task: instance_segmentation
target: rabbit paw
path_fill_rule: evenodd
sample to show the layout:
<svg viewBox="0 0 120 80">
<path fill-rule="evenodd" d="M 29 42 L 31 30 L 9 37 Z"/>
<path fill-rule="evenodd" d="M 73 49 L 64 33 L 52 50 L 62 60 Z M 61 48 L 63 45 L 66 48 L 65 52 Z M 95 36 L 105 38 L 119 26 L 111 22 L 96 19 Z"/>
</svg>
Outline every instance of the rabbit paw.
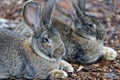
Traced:
<svg viewBox="0 0 120 80">
<path fill-rule="evenodd" d="M 117 56 L 117 52 L 113 49 L 109 47 L 105 47 L 104 45 L 103 52 L 103 57 L 107 60 L 114 60 Z"/>
<path fill-rule="evenodd" d="M 61 68 L 66 71 L 69 72 L 74 72 L 74 70 L 72 66 L 72 65 L 67 62 L 63 60 L 61 60 Z"/>
<path fill-rule="evenodd" d="M 52 70 L 49 74 L 49 78 L 52 80 L 56 80 L 63 79 L 67 77 L 68 77 L 68 75 L 65 71 L 56 69 Z"/>
</svg>

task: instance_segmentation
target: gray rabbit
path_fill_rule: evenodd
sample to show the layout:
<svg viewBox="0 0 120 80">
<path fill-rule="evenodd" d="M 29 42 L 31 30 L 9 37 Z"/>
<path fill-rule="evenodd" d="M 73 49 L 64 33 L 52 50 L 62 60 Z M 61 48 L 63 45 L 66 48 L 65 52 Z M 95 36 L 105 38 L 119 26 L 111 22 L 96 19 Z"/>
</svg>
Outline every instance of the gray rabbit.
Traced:
<svg viewBox="0 0 120 80">
<path fill-rule="evenodd" d="M 104 27 L 96 17 L 90 16 L 85 14 L 85 8 L 86 0 L 69 0 L 69 2 L 72 6 L 72 8 L 76 11 L 71 14 L 66 13 L 64 10 L 57 7 L 57 11 L 58 9 L 64 16 L 69 18 L 70 19 L 69 22 L 70 24 L 61 25 L 61 27 L 57 26 L 56 26 L 57 28 L 63 36 L 62 35 L 62 40 L 64 41 L 67 51 L 67 53 L 63 58 L 68 61 L 80 62 L 85 63 L 91 63 L 96 61 L 101 57 L 102 57 L 108 60 L 114 60 L 117 55 L 116 51 L 109 47 L 105 47 L 103 44 L 103 41 L 105 37 L 106 33 Z M 58 25 L 62 24 L 59 22 L 58 23 L 57 20 L 53 20 L 54 24 Z M 61 24 L 57 24 L 59 23 L 60 23 Z M 67 29 L 66 27 L 67 25 Z"/>
<path fill-rule="evenodd" d="M 105 47 L 103 44 L 103 41 L 106 33 L 104 28 L 103 26 L 97 18 L 90 16 L 86 15 L 85 12 L 85 6 L 86 0 L 70 0 L 67 2 L 69 2 L 74 10 L 73 14 L 70 14 L 68 13 L 64 10 L 58 7 L 56 7 L 58 11 L 62 14 L 62 16 L 66 17 L 71 24 L 66 24 L 68 23 L 63 21 L 66 21 L 61 19 L 63 18 L 55 18 L 55 15 L 52 19 L 53 24 L 58 26 L 54 26 L 58 29 L 62 36 L 61 36 L 63 41 L 65 45 L 66 51 L 66 55 L 62 57 L 64 58 L 62 59 L 73 62 L 78 62 L 87 63 L 85 64 L 91 63 L 96 61 L 101 57 L 108 60 L 114 60 L 117 55 L 116 51 L 113 49 L 109 47 Z M 13 31 L 15 32 L 21 34 L 19 35 L 24 35 L 28 39 L 31 39 L 32 31 L 29 27 L 27 27 L 25 28 L 20 25 Z M 29 34 L 26 33 L 30 32 L 29 33 Z M 28 40 L 30 41 L 32 40 Z"/>
<path fill-rule="evenodd" d="M 61 39 L 60 33 L 55 29 L 51 23 L 51 14 L 53 10 L 55 5 L 58 0 L 49 0 L 46 4 L 44 8 L 41 13 L 41 8 L 39 4 L 35 2 L 31 1 L 26 3 L 23 10 L 24 26 L 30 27 L 33 32 L 31 40 L 31 42 L 27 42 L 29 41 L 23 36 L 16 33 L 3 28 L 0 28 L 0 79 L 3 79 L 11 77 L 11 76 L 19 78 L 22 77 L 29 79 L 39 78 L 41 79 L 45 79 L 47 78 L 53 80 L 64 78 L 65 78 L 69 75 L 64 71 L 71 72 L 73 72 L 74 71 L 71 65 L 65 61 L 60 58 L 64 55 L 65 55 L 66 50 L 65 49 L 63 42 Z"/>
</svg>

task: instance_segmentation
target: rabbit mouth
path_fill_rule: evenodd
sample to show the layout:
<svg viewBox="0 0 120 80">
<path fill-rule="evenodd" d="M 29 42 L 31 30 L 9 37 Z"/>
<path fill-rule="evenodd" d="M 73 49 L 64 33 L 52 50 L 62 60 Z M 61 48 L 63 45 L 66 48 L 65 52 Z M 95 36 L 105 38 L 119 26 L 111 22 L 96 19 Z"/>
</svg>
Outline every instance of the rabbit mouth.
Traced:
<svg viewBox="0 0 120 80">
<path fill-rule="evenodd" d="M 89 40 L 97 40 L 97 38 L 89 35 L 82 35 L 78 34 L 81 38 Z"/>
</svg>

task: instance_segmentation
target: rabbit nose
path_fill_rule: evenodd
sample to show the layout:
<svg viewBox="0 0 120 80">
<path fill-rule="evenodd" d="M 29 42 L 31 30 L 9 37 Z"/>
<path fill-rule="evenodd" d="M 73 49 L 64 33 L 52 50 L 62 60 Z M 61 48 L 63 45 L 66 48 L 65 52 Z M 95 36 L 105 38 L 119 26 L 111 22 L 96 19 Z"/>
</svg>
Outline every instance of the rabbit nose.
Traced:
<svg viewBox="0 0 120 80">
<path fill-rule="evenodd" d="M 59 59 L 60 58 L 64 55 L 65 52 L 64 49 L 60 49 L 58 48 L 54 50 L 52 57 L 55 58 Z"/>
</svg>

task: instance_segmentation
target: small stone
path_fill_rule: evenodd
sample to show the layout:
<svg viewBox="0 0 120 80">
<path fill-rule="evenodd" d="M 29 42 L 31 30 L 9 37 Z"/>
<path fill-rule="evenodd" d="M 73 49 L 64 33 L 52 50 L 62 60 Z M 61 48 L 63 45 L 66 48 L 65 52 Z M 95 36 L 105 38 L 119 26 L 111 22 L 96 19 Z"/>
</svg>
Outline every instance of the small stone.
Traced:
<svg viewBox="0 0 120 80">
<path fill-rule="evenodd" d="M 79 66 L 79 69 L 78 67 L 77 72 L 83 69 L 84 67 L 83 66 Z"/>
</svg>

